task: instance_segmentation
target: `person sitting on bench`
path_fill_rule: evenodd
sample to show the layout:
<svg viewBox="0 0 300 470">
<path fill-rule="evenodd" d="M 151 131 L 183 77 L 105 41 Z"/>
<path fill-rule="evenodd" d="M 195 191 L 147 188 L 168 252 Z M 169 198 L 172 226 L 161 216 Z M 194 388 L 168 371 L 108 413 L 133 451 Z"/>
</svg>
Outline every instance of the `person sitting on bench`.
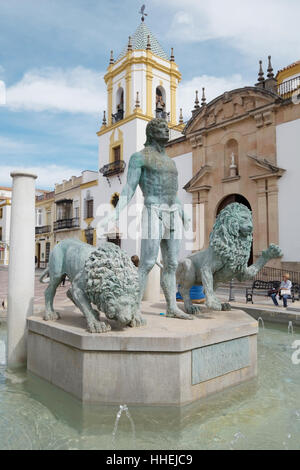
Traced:
<svg viewBox="0 0 300 470">
<path fill-rule="evenodd" d="M 289 274 L 284 274 L 283 276 L 283 280 L 280 285 L 279 290 L 279 294 L 281 298 L 282 296 L 283 302 L 284 309 L 285 308 L 287 308 L 287 299 L 292 296 L 291 295 L 292 282 L 289 279 Z M 279 306 L 277 299 L 277 292 L 276 292 L 272 294 L 271 295 L 272 299 L 275 305 Z"/>
</svg>

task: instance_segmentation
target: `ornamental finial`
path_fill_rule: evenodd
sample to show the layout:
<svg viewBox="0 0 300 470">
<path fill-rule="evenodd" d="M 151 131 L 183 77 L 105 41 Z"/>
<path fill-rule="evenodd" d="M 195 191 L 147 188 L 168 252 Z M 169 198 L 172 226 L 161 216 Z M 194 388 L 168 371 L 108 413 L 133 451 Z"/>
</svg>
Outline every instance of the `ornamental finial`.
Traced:
<svg viewBox="0 0 300 470">
<path fill-rule="evenodd" d="M 271 57 L 269 54 L 268 59 L 268 73 L 267 77 L 270 79 L 273 79 L 274 77 L 273 69 L 271 61 Z"/>
<path fill-rule="evenodd" d="M 202 91 L 202 95 L 201 106 L 205 106 L 206 104 L 205 88 L 203 86 Z"/>
<path fill-rule="evenodd" d="M 149 16 L 145 13 L 145 8 L 147 7 L 143 4 L 139 13 L 140 14 L 142 15 L 141 19 L 143 23 L 145 19 L 145 16 Z"/>
<path fill-rule="evenodd" d="M 171 51 L 170 61 L 174 62 L 175 60 L 174 53 L 174 49 L 172 46 Z"/>
<path fill-rule="evenodd" d="M 128 45 L 127 50 L 130 51 L 133 49 L 132 44 L 132 40 L 131 36 L 129 36 L 128 41 Z"/>
<path fill-rule="evenodd" d="M 179 120 L 179 124 L 183 124 L 184 120 L 183 122 L 183 115 L 182 108 L 180 108 Z"/>
<path fill-rule="evenodd" d="M 196 110 L 200 108 L 198 96 L 198 90 L 196 90 L 195 104 L 194 109 Z"/>
<path fill-rule="evenodd" d="M 140 106 L 139 93 L 140 92 L 136 92 L 136 96 L 135 107 L 137 110 Z"/>
<path fill-rule="evenodd" d="M 262 66 L 262 62 L 260 59 L 259 64 L 259 69 L 258 78 L 258 82 L 264 82 L 265 78 L 264 77 L 264 72 Z"/>
<path fill-rule="evenodd" d="M 110 57 L 110 62 L 108 63 L 113 64 L 114 64 L 113 51 L 114 50 L 111 50 Z"/>
<path fill-rule="evenodd" d="M 102 125 L 105 126 L 107 125 L 106 116 L 106 111 L 103 111 L 103 118 Z"/>
<path fill-rule="evenodd" d="M 150 35 L 148 35 L 147 38 L 147 43 L 146 50 L 151 50 L 151 48 Z"/>
</svg>

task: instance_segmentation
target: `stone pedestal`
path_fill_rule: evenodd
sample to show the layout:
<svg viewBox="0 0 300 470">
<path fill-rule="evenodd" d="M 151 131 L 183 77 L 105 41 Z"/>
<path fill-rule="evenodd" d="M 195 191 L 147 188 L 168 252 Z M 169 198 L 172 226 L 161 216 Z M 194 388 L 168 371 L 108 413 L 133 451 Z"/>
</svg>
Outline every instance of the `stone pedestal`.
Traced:
<svg viewBox="0 0 300 470">
<path fill-rule="evenodd" d="M 143 298 L 144 301 L 155 302 L 159 302 L 160 300 L 160 281 L 161 269 L 155 264 L 151 271 L 150 272 L 147 279 L 147 283 Z"/>
<path fill-rule="evenodd" d="M 33 312 L 34 286 L 35 254 L 35 182 L 36 176 L 25 172 L 15 172 L 11 174 L 13 180 L 12 203 L 10 234 L 10 256 L 8 278 L 8 308 L 7 321 L 8 341 L 7 345 L 8 353 L 8 367 L 16 367 L 26 363 L 26 320 Z"/>
<path fill-rule="evenodd" d="M 70 307 L 60 311 L 62 319 L 56 322 L 46 322 L 36 315 L 28 319 L 28 370 L 75 396 L 84 402 L 115 404 L 166 405 L 180 405 L 187 404 L 257 376 L 257 322 L 241 310 L 209 313 L 190 321 L 167 318 L 159 313 L 165 311 L 165 304 L 152 304 L 145 302 L 143 306 L 143 314 L 147 321 L 147 326 L 133 329 L 129 328 L 98 335 L 85 332 L 85 319 Z"/>
</svg>

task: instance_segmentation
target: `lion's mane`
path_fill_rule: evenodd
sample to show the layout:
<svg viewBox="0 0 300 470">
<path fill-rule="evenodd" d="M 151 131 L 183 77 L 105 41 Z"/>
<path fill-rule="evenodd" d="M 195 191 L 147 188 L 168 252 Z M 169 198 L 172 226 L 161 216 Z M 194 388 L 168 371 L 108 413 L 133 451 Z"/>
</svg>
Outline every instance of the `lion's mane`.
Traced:
<svg viewBox="0 0 300 470">
<path fill-rule="evenodd" d="M 226 266 L 234 272 L 243 271 L 249 260 L 251 250 L 253 231 L 245 236 L 241 237 L 240 230 L 241 214 L 247 212 L 248 212 L 251 217 L 251 212 L 245 205 L 238 203 L 232 203 L 222 210 L 217 218 L 210 236 L 210 246 L 219 257 L 224 261 Z"/>
<path fill-rule="evenodd" d="M 138 273 L 129 256 L 116 245 L 107 241 L 91 254 L 85 264 L 85 271 L 87 279 L 87 294 L 91 302 L 100 310 L 106 314 L 108 311 L 108 304 L 112 302 L 115 303 L 122 296 L 130 297 L 138 302 L 139 286 Z"/>
</svg>

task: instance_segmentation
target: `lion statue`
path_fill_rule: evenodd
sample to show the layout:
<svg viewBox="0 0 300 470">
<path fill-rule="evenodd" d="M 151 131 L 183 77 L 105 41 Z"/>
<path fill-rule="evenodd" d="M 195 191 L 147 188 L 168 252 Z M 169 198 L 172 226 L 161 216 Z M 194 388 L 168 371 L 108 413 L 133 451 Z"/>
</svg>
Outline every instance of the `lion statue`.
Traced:
<svg viewBox="0 0 300 470">
<path fill-rule="evenodd" d="M 61 316 L 53 310 L 53 302 L 56 290 L 66 275 L 71 282 L 71 286 L 67 292 L 67 295 L 83 314 L 86 318 L 89 332 L 94 333 L 103 333 L 112 329 L 108 323 L 100 321 L 100 311 L 104 313 L 109 320 L 116 320 L 121 326 L 139 326 L 145 323 L 139 312 L 139 288 L 138 273 L 129 256 L 116 245 L 106 242 L 97 249 L 92 246 L 74 239 L 67 239 L 56 245 L 50 254 L 49 265 L 40 278 L 40 283 L 48 275 L 50 279 L 49 284 L 45 292 L 45 309 L 44 320 L 56 320 Z M 98 308 L 93 309 L 92 304 Z"/>
<path fill-rule="evenodd" d="M 194 285 L 203 285 L 206 297 L 206 306 L 208 310 L 230 310 L 230 305 L 226 303 L 222 304 L 215 294 L 219 282 L 227 282 L 234 278 L 239 281 L 243 281 L 253 279 L 265 264 L 270 260 L 282 256 L 282 251 L 277 245 L 271 244 L 267 250 L 263 251 L 261 256 L 256 263 L 248 267 L 248 262 L 251 250 L 253 233 L 252 213 L 245 205 L 237 203 L 232 203 L 222 210 L 217 218 L 210 236 L 210 240 L 208 249 L 194 253 L 179 263 L 176 274 L 177 283 L 179 286 L 179 291 L 184 301 L 185 310 L 190 314 L 194 314 L 200 311 L 201 307 L 193 305 L 190 296 L 190 288 Z"/>
</svg>

